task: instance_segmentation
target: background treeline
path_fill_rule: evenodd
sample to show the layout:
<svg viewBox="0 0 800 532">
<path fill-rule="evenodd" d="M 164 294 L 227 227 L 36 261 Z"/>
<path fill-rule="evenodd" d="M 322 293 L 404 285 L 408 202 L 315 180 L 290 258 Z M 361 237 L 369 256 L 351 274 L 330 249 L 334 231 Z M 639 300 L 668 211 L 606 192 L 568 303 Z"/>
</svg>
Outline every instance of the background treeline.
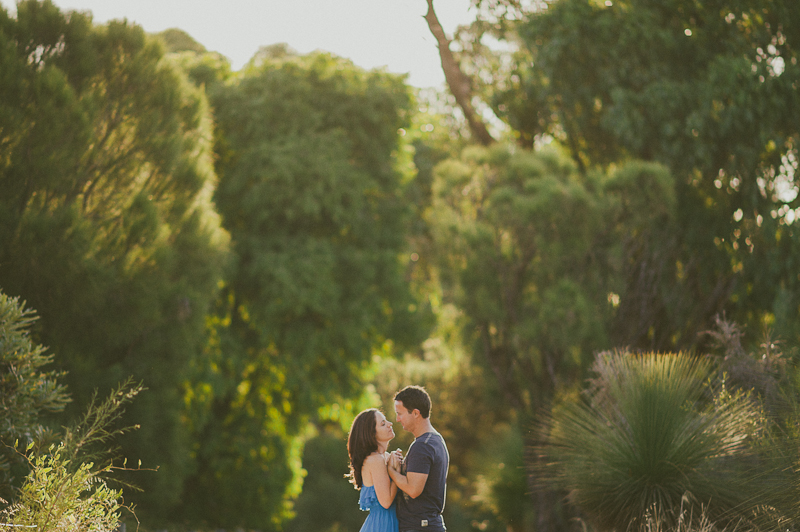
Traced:
<svg viewBox="0 0 800 532">
<path fill-rule="evenodd" d="M 759 404 L 777 425 L 741 434 L 744 441 L 791 426 L 799 377 L 792 348 L 777 352 L 771 338 L 759 347 L 764 331 L 794 347 L 800 340 L 800 249 L 798 188 L 800 4 L 791 0 L 555 2 L 535 6 L 514 1 L 474 0 L 476 22 L 455 35 L 449 64 L 468 79 L 470 107 L 450 95 L 414 92 L 399 75 L 363 70 L 329 53 L 297 54 L 283 44 L 262 48 L 240 72 L 177 29 L 153 37 L 125 21 L 96 26 L 88 13 L 62 12 L 49 2 L 21 1 L 13 17 L 0 7 L 0 290 L 38 312 L 29 333 L 54 354 L 46 381 L 67 385 L 40 423 L 55 428 L 82 417 L 98 388 L 102 395 L 132 377 L 146 388 L 127 407 L 117 426 L 140 425 L 120 439 L 120 454 L 142 471 L 113 471 L 112 477 L 141 487 L 124 491 L 144 529 L 181 527 L 305 531 L 357 529 L 363 518 L 348 482 L 344 433 L 357 410 L 380 403 L 390 413 L 392 392 L 411 382 L 427 385 L 434 399 L 434 424 L 448 440 L 452 459 L 445 519 L 452 531 L 553 531 L 574 526 L 576 515 L 601 528 L 619 526 L 578 497 L 564 471 L 583 471 L 564 455 L 548 456 L 542 441 L 559 445 L 563 412 L 581 403 L 583 380 L 591 376 L 589 418 L 616 412 L 613 378 L 627 373 L 596 353 L 611 349 L 719 355 L 720 367 L 687 369 L 688 396 L 700 413 L 728 397 L 695 385 L 742 368 L 764 379 L 728 383 L 751 396 L 721 412 L 746 424 Z M 20 428 L 1 432 L 5 445 L 35 439 L 40 431 Z M 5 461 L 6 487 L 21 486 L 26 468 Z M 758 471 L 791 484 L 778 460 Z M 750 513 L 757 503 L 739 501 L 728 512 Z M 486 36 L 506 43 L 501 53 L 485 47 Z M 755 454 L 742 453 L 742 463 L 756 464 Z M 491 123 L 479 137 L 476 120 Z M 698 510 L 709 501 L 695 493 Z"/>
</svg>

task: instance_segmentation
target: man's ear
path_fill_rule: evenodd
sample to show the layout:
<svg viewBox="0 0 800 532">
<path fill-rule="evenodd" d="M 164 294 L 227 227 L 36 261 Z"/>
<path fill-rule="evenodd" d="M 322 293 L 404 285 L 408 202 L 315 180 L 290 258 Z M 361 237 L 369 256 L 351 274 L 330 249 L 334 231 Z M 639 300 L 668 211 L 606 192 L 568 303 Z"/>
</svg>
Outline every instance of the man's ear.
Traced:
<svg viewBox="0 0 800 532">
<path fill-rule="evenodd" d="M 412 414 L 416 416 L 420 416 L 421 418 L 421 414 L 419 410 L 420 409 L 414 409 L 412 413 Z"/>
</svg>

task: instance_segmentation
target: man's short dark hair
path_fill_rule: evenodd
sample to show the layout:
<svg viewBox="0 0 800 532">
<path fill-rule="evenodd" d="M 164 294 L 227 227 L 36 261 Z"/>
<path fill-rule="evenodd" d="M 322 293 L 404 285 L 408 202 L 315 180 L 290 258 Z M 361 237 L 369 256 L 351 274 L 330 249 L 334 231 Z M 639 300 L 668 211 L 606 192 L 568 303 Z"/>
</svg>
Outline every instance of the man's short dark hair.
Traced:
<svg viewBox="0 0 800 532">
<path fill-rule="evenodd" d="M 431 400 L 429 395 L 423 387 L 414 385 L 410 385 L 402 389 L 395 395 L 394 400 L 401 402 L 406 409 L 410 412 L 417 408 L 423 418 L 428 418 L 431 410 Z"/>
</svg>

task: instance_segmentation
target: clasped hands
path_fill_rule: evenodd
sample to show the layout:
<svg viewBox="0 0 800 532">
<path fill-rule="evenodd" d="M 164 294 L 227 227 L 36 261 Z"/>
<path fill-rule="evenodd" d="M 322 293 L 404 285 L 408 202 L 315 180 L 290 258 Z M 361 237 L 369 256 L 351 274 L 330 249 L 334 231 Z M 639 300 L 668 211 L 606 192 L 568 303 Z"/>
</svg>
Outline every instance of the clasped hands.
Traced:
<svg viewBox="0 0 800 532">
<path fill-rule="evenodd" d="M 398 472 L 400 472 L 403 459 L 403 455 L 402 450 L 398 448 L 394 451 L 391 452 L 389 457 L 388 466 Z"/>
</svg>

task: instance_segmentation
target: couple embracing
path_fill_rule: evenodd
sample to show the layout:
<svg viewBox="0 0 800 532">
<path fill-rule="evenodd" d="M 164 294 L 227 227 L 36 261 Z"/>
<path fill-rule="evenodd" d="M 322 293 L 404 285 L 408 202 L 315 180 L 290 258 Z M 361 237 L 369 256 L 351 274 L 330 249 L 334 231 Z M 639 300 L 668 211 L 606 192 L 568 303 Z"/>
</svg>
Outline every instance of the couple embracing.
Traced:
<svg viewBox="0 0 800 532">
<path fill-rule="evenodd" d="M 406 431 L 411 432 L 415 437 L 404 458 L 400 449 L 390 453 L 387 447 L 395 435 L 391 424 L 378 409 L 369 409 L 362 412 L 355 418 L 348 437 L 348 451 L 350 458 L 350 481 L 360 490 L 359 507 L 370 512 L 360 532 L 446 532 L 442 514 L 445 505 L 446 483 L 449 461 L 449 455 L 443 438 L 432 426 L 430 421 L 431 399 L 423 387 L 408 386 L 396 394 L 394 399 L 396 419 Z"/>
</svg>

